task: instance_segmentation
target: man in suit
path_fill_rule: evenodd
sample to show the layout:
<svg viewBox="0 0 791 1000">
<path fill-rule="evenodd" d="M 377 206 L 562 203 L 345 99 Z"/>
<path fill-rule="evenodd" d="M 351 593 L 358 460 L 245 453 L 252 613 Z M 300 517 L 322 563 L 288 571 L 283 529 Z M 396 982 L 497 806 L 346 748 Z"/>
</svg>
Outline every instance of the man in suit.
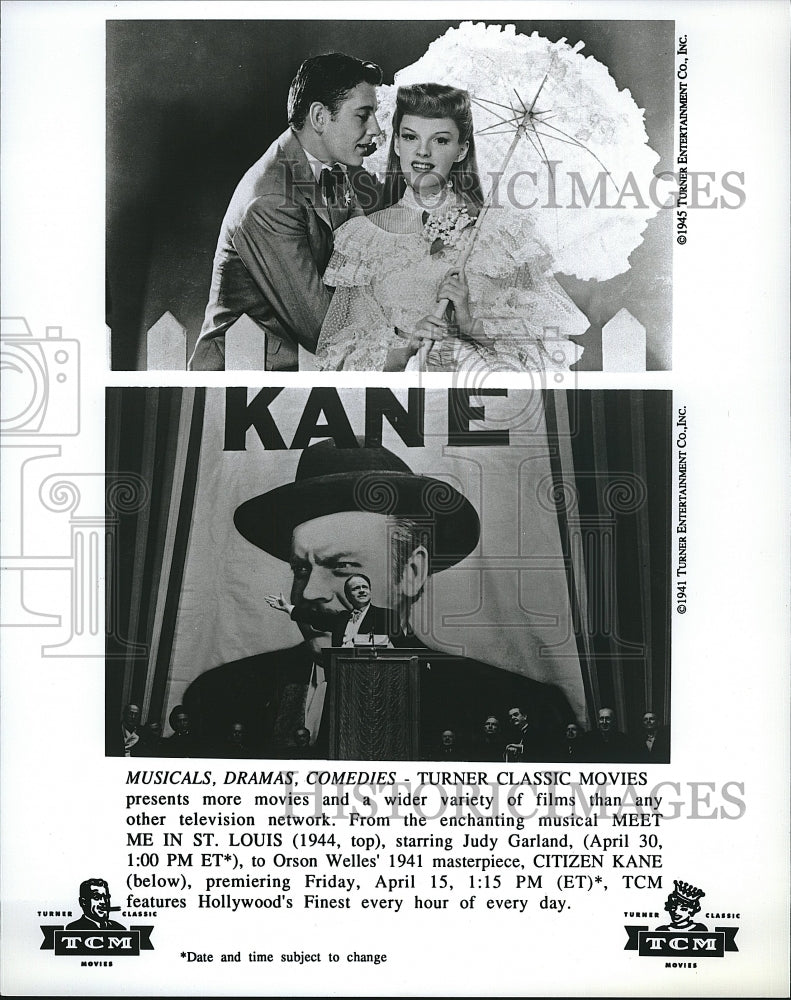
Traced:
<svg viewBox="0 0 791 1000">
<path fill-rule="evenodd" d="M 122 713 L 121 728 L 121 736 L 123 744 L 123 755 L 128 757 L 136 755 L 135 751 L 141 739 L 139 729 L 141 715 L 139 706 L 130 703 L 125 705 Z"/>
<path fill-rule="evenodd" d="M 403 461 L 384 447 L 338 447 L 328 439 L 303 450 L 294 481 L 248 500 L 235 510 L 235 528 L 252 543 L 292 566 L 293 583 L 288 604 L 305 640 L 300 646 L 257 655 L 211 669 L 195 679 L 185 693 L 183 702 L 204 733 L 232 717 L 244 723 L 265 754 L 285 755 L 299 726 L 309 729 L 314 756 L 327 757 L 327 683 L 321 651 L 342 639 L 354 604 L 346 582 L 362 576 L 377 609 L 386 609 L 386 635 L 432 656 L 421 656 L 419 725 L 426 748 L 446 728 L 472 732 L 482 704 L 528 703 L 537 717 L 571 714 L 564 695 L 556 688 L 482 662 L 429 650 L 412 632 L 409 613 L 431 574 L 446 570 L 470 554 L 479 542 L 479 516 L 467 499 L 445 482 L 414 473 Z M 387 499 L 387 513 L 382 512 L 382 497 Z"/>
<path fill-rule="evenodd" d="M 586 742 L 586 760 L 595 763 L 614 763 L 625 762 L 631 759 L 629 744 L 625 735 L 618 730 L 615 711 L 608 707 L 602 707 L 598 713 L 596 730 L 588 735 Z"/>
<path fill-rule="evenodd" d="M 82 916 L 66 925 L 67 930 L 96 930 L 125 929 L 123 924 L 109 918 L 110 906 L 109 884 L 103 879 L 97 878 L 90 878 L 81 883 L 79 893 L 79 903 L 82 910 Z"/>
<path fill-rule="evenodd" d="M 297 371 L 298 344 L 313 353 L 332 294 L 321 279 L 332 252 L 334 230 L 353 215 L 363 214 L 355 194 L 355 179 L 368 179 L 367 193 L 374 196 L 373 178 L 361 171 L 363 157 L 373 151 L 373 140 L 381 133 L 376 117 L 376 86 L 383 81 L 380 67 L 337 52 L 310 58 L 301 65 L 288 94 L 288 128 L 242 178 L 235 191 L 223 221 L 214 260 L 210 295 L 202 330 L 189 364 L 190 370 L 225 370 L 225 332 L 244 313 L 266 331 L 265 370 Z"/>
<path fill-rule="evenodd" d="M 658 717 L 654 712 L 649 711 L 643 714 L 641 721 L 641 733 L 635 738 L 631 760 L 636 762 L 657 763 L 668 763 L 670 758 L 670 739 L 668 730 L 664 727 L 660 727 Z"/>
<path fill-rule="evenodd" d="M 489 714 L 484 720 L 480 729 L 474 736 L 472 749 L 474 754 L 474 759 L 480 761 L 501 762 L 503 758 L 505 742 L 501 729 L 500 719 L 495 715 Z"/>
<path fill-rule="evenodd" d="M 586 734 L 574 720 L 568 723 L 563 729 L 562 735 L 555 742 L 552 749 L 552 758 L 560 761 L 567 760 L 576 760 L 582 763 L 586 758 Z"/>
<path fill-rule="evenodd" d="M 396 616 L 387 609 L 375 607 L 371 602 L 371 580 L 364 574 L 357 574 L 346 579 L 343 588 L 349 607 L 341 611 L 325 611 L 296 606 L 286 601 L 281 593 L 278 597 L 270 594 L 266 599 L 268 604 L 275 609 L 286 612 L 298 624 L 304 624 L 332 635 L 332 647 L 349 647 L 359 643 L 358 636 L 364 641 L 369 636 L 387 636 L 392 646 L 408 646 L 414 636 L 399 629 Z"/>
<path fill-rule="evenodd" d="M 565 697 L 559 690 L 550 688 L 546 696 L 539 698 L 534 692 L 532 697 L 523 699 L 518 703 L 509 708 L 508 715 L 514 733 L 511 740 L 505 747 L 505 754 L 507 762 L 536 761 L 545 760 L 551 757 L 553 737 L 560 727 L 571 721 L 573 717 Z"/>
<path fill-rule="evenodd" d="M 200 756 L 202 748 L 194 733 L 190 716 L 183 705 L 176 705 L 169 714 L 169 722 L 173 732 L 171 736 L 164 738 L 160 741 L 159 751 L 162 756 L 183 757 Z"/>
</svg>

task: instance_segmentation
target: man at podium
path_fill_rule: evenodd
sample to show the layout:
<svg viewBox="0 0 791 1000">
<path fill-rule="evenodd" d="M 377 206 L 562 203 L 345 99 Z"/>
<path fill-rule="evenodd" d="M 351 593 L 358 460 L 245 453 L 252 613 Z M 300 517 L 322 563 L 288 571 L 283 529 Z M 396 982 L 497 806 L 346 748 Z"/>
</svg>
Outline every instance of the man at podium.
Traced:
<svg viewBox="0 0 791 1000">
<path fill-rule="evenodd" d="M 307 606 L 297 606 L 286 601 L 282 593 L 278 596 L 269 595 L 266 599 L 270 607 L 287 613 L 297 624 L 310 626 L 313 630 L 331 633 L 333 647 L 351 647 L 369 644 L 376 646 L 386 645 L 395 648 L 415 646 L 414 634 L 408 625 L 401 626 L 397 612 L 374 606 L 371 602 L 371 581 L 367 575 L 360 573 L 346 578 L 342 589 L 350 607 L 339 611 L 327 611 Z"/>
<path fill-rule="evenodd" d="M 450 727 L 463 732 L 479 723 L 480 713 L 523 703 L 538 746 L 553 737 L 574 716 L 561 689 L 484 662 L 432 651 L 413 634 L 409 617 L 430 576 L 456 565 L 476 549 L 480 534 L 480 517 L 468 499 L 448 483 L 412 471 L 403 460 L 384 447 L 337 447 L 334 440 L 325 440 L 303 449 L 294 480 L 249 499 L 236 508 L 233 521 L 240 534 L 253 544 L 291 566 L 293 580 L 289 602 L 283 596 L 266 598 L 270 606 L 291 615 L 305 639 L 296 647 L 259 654 L 210 669 L 193 681 L 183 699 L 205 734 L 229 718 L 242 722 L 266 753 L 287 757 L 297 729 L 308 728 L 313 755 L 318 758 L 330 755 L 328 716 L 331 700 L 323 650 L 358 645 L 361 635 L 387 636 L 392 647 L 414 649 L 420 663 L 416 720 L 423 746 L 428 747 L 434 734 Z"/>
</svg>

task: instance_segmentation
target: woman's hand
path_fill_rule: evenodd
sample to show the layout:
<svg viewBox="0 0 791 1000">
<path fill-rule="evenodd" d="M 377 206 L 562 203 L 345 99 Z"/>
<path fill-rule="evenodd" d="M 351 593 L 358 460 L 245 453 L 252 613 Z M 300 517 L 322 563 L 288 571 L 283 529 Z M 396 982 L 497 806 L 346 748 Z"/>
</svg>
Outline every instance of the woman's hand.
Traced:
<svg viewBox="0 0 791 1000">
<path fill-rule="evenodd" d="M 415 347 L 419 347 L 424 340 L 437 341 L 442 341 L 448 334 L 448 324 L 446 319 L 437 317 L 433 315 L 426 315 L 417 324 L 412 335 L 412 342 Z"/>
<path fill-rule="evenodd" d="M 460 333 L 465 336 L 469 335 L 472 329 L 473 321 L 470 310 L 469 291 L 465 272 L 463 268 L 453 267 L 448 270 L 439 286 L 437 293 L 437 301 L 447 299 L 453 304 L 457 323 Z"/>
<path fill-rule="evenodd" d="M 456 322 L 451 329 L 446 318 L 430 314 L 422 317 L 412 332 L 411 341 L 413 346 L 418 347 L 425 341 L 439 342 L 458 333 L 467 337 L 472 330 L 473 322 L 469 306 L 469 290 L 464 270 L 454 266 L 446 273 L 437 290 L 437 301 L 446 300 L 453 303 Z"/>
</svg>

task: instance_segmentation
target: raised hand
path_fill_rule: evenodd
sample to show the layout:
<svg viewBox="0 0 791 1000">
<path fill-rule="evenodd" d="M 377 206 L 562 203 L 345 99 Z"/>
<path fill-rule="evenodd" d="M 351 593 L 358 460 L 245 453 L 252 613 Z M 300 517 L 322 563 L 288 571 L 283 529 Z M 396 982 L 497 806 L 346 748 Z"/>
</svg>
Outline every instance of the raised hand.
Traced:
<svg viewBox="0 0 791 1000">
<path fill-rule="evenodd" d="M 290 614 L 294 607 L 286 601 L 282 592 L 276 597 L 273 595 L 267 595 L 265 599 L 268 605 L 274 609 Z"/>
</svg>

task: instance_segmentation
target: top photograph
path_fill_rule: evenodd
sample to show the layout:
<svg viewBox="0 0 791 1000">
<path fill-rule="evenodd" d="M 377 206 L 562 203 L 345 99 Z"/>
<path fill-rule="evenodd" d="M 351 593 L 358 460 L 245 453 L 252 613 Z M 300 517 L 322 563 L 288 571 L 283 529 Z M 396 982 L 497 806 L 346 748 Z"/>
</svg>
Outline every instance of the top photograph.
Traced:
<svg viewBox="0 0 791 1000">
<path fill-rule="evenodd" d="M 347 371 L 468 374 L 663 371 L 671 368 L 673 218 L 678 183 L 674 160 L 675 40 L 674 21 L 118 21 L 107 21 L 107 161 L 106 302 L 113 370 L 206 371 Z"/>
</svg>

